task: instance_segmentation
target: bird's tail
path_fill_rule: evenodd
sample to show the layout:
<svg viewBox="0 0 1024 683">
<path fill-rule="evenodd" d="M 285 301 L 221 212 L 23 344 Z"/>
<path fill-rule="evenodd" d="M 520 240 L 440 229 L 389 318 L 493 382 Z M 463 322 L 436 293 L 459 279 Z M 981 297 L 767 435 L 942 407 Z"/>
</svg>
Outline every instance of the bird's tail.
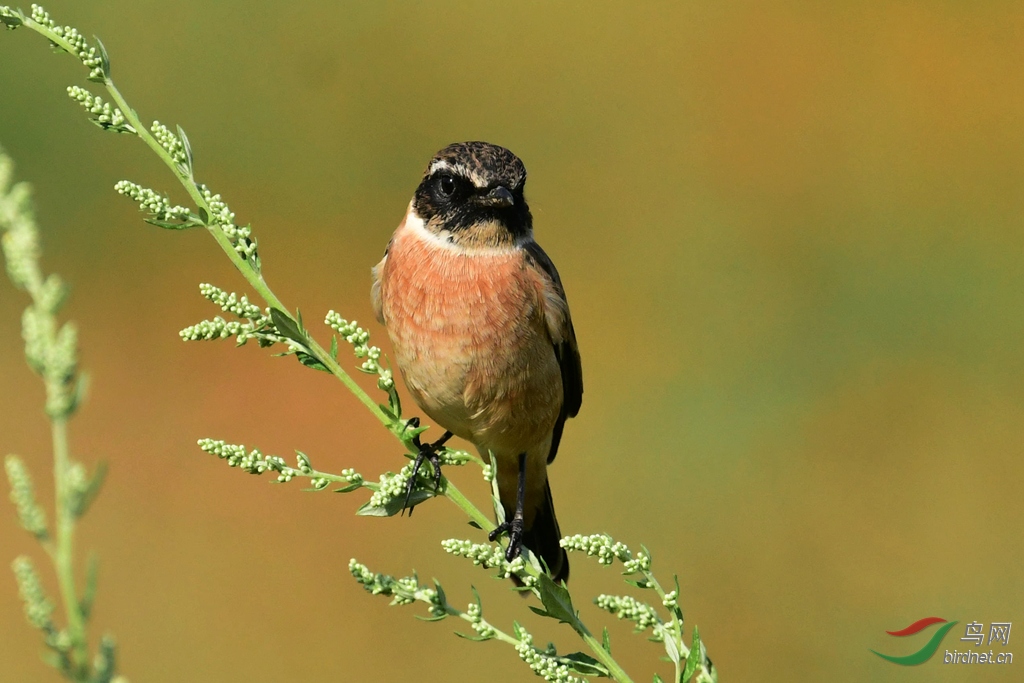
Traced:
<svg viewBox="0 0 1024 683">
<path fill-rule="evenodd" d="M 567 553 L 560 545 L 561 535 L 555 514 L 551 492 L 549 483 L 545 483 L 545 499 L 538 510 L 529 529 L 524 530 L 523 539 L 523 544 L 542 559 L 547 566 L 549 574 L 555 582 L 567 581 L 569 577 L 569 563 Z"/>
</svg>

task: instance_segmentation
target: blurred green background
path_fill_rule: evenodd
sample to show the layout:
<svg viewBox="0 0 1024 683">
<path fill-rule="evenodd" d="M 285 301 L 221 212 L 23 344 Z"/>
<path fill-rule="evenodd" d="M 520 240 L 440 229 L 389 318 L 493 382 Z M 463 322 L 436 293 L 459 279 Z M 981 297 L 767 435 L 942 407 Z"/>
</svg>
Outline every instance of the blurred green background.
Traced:
<svg viewBox="0 0 1024 683">
<path fill-rule="evenodd" d="M 582 413 L 569 426 L 551 478 L 564 533 L 609 532 L 632 546 L 648 545 L 663 576 L 678 571 L 687 623 L 698 625 L 724 681 L 861 680 L 1011 680 L 1024 661 L 1008 666 L 944 666 L 940 656 L 912 670 L 881 661 L 868 648 L 904 655 L 921 645 L 884 635 L 924 616 L 1024 624 L 1022 457 L 1024 446 L 1024 7 L 1014 2 L 780 2 L 596 3 L 64 2 L 46 4 L 56 18 L 104 39 L 121 89 L 144 118 L 183 125 L 196 152 L 198 175 L 226 197 L 242 223 L 252 221 L 272 287 L 314 322 L 330 307 L 370 322 L 369 276 L 433 152 L 453 140 L 482 139 L 508 146 L 526 162 L 537 234 L 566 283 L 583 357 L 586 391 Z M 377 571 L 439 578 L 458 604 L 478 585 L 489 617 L 506 627 L 516 615 L 543 641 L 576 647 L 571 630 L 537 618 L 499 581 L 440 550 L 439 539 L 474 535 L 451 505 L 426 504 L 410 519 L 354 518 L 360 496 L 313 495 L 246 476 L 197 451 L 197 437 L 223 438 L 284 455 L 299 447 L 326 470 L 353 466 L 370 476 L 401 464 L 394 442 L 337 382 L 255 348 L 181 343 L 176 331 L 215 312 L 196 291 L 199 281 L 242 290 L 242 280 L 203 232 L 170 233 L 149 226 L 111 186 L 124 177 L 185 198 L 168 173 L 136 139 L 101 133 L 62 92 L 85 74 L 71 57 L 50 55 L 41 37 L 22 30 L 0 35 L 0 138 L 34 187 L 49 271 L 59 272 L 75 286 L 68 315 L 80 324 L 83 363 L 93 377 L 91 397 L 72 426 L 73 449 L 84 461 L 109 460 L 111 475 L 78 540 L 102 558 L 96 626 L 117 634 L 123 672 L 134 681 L 532 680 L 509 646 L 456 639 L 453 622 L 426 624 L 362 591 L 345 567 L 353 555 Z M 46 490 L 49 441 L 40 385 L 21 357 L 19 317 L 25 298 L 0 282 L 0 450 L 23 454 Z M 56 680 L 39 660 L 40 638 L 24 621 L 12 578 L 0 576 L 0 681 Z M 587 620 L 601 620 L 588 596 L 621 590 L 617 572 L 576 557 L 571 587 Z M 616 621 L 610 626 L 616 653 L 638 681 L 650 679 L 659 650 Z M 0 513 L 0 555 L 39 554 L 7 505 Z M 480 476 L 467 470 L 452 477 L 482 505 L 487 497 Z M 957 626 L 944 644 L 962 649 Z"/>
</svg>

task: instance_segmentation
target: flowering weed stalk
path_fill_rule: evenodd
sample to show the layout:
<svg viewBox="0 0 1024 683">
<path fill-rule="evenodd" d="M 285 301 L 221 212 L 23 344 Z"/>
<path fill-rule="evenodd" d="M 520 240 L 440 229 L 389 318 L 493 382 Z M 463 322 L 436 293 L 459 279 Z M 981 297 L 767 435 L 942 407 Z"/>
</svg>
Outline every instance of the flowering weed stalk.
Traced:
<svg viewBox="0 0 1024 683">
<path fill-rule="evenodd" d="M 4 464 L 20 525 L 40 543 L 54 565 L 66 622 L 62 628 L 54 618 L 54 603 L 47 597 L 34 562 L 26 555 L 17 556 L 12 566 L 29 623 L 43 632 L 49 652 L 47 660 L 72 682 L 95 683 L 126 682 L 122 676 L 115 679 L 115 643 L 109 635 L 102 638 L 97 653 L 90 663 L 87 627 L 96 591 L 97 566 L 94 556 L 89 563 L 84 591 L 80 594 L 75 581 L 74 533 L 77 520 L 87 512 L 103 481 L 105 470 L 100 464 L 90 476 L 83 464 L 71 458 L 66 425 L 83 399 L 85 381 L 78 371 L 76 328 L 70 323 L 60 324 L 56 318 L 68 291 L 58 275 L 44 276 L 40 268 L 40 241 L 30 202 L 29 187 L 23 183 L 10 187 L 13 164 L 0 148 L 0 241 L 10 281 L 32 299 L 21 320 L 26 358 L 31 369 L 43 379 L 46 391 L 45 411 L 51 423 L 55 496 L 54 526 L 51 531 L 46 514 L 36 500 L 32 478 L 22 458 L 7 454 Z"/>
<path fill-rule="evenodd" d="M 320 345 L 307 331 L 300 312 L 291 313 L 265 282 L 257 241 L 250 226 L 239 226 L 225 200 L 196 179 L 193 152 L 184 131 L 155 121 L 148 128 L 112 82 L 110 60 L 101 42 L 90 45 L 75 28 L 58 25 L 39 5 L 33 5 L 30 15 L 0 5 L 0 21 L 12 29 L 24 27 L 43 35 L 58 49 L 76 56 L 88 70 L 87 81 L 103 86 L 110 102 L 77 85 L 67 91 L 101 129 L 139 137 L 166 165 L 186 191 L 192 206 L 174 205 L 168 197 L 129 181 L 118 182 L 116 190 L 136 202 L 150 224 L 172 230 L 205 228 L 266 306 L 255 305 L 247 297 L 204 283 L 199 292 L 225 313 L 183 329 L 179 334 L 186 342 L 233 338 L 239 346 L 253 340 L 263 347 L 279 346 L 282 355 L 294 355 L 303 366 L 333 374 L 401 443 L 408 458 L 416 457 L 419 437 L 425 429 L 416 418 L 405 419 L 393 376 L 378 347 L 369 345 L 370 332 L 332 310 L 323 320 L 333 333 L 328 349 Z M 516 622 L 510 634 L 483 620 L 479 596 L 464 612 L 450 606 L 439 583 L 422 587 L 415 575 L 400 579 L 374 573 L 353 559 L 349 566 L 353 575 L 369 592 L 392 597 L 392 604 L 426 603 L 431 621 L 453 616 L 468 622 L 476 634 L 473 640 L 497 640 L 510 644 L 537 675 L 552 681 L 573 681 L 582 676 L 605 676 L 624 683 L 633 681 L 612 656 L 607 630 L 599 640 L 582 621 L 565 586 L 555 584 L 544 572 L 537 558 L 527 549 L 512 562 L 505 561 L 499 544 L 449 538 L 441 544 L 446 551 L 466 558 L 504 578 L 515 577 L 522 591 L 531 592 L 543 605 L 530 610 L 570 625 L 591 652 L 559 655 L 552 646 L 543 650 L 534 646 L 530 634 Z M 684 641 L 682 613 L 678 605 L 678 588 L 666 594 L 650 572 L 650 554 L 645 550 L 633 557 L 622 544 L 614 544 L 605 536 L 563 538 L 565 548 L 595 553 L 604 565 L 616 558 L 624 562 L 628 582 L 637 588 L 654 590 L 670 614 L 664 621 L 654 608 L 628 597 L 600 596 L 596 604 L 621 618 L 631 618 L 641 631 L 650 628 L 675 666 L 674 682 L 718 680 L 695 628 L 690 639 Z M 270 473 L 279 484 L 298 478 L 309 480 L 309 490 L 347 493 L 367 488 L 371 495 L 357 513 L 366 516 L 391 516 L 402 512 L 412 467 L 408 463 L 396 473 L 386 472 L 375 482 L 348 468 L 337 475 L 314 469 L 309 456 L 297 451 L 294 466 L 281 457 L 218 440 L 202 439 L 200 448 L 253 475 Z M 496 524 L 443 475 L 435 492 L 432 468 L 425 465 L 414 484 L 410 502 L 414 506 L 436 496 L 448 499 L 467 515 L 472 525 L 488 533 Z M 502 522 L 502 508 L 497 499 L 494 464 L 463 451 L 441 450 L 442 464 L 478 464 L 491 485 L 494 514 Z M 374 376 L 386 402 L 377 403 L 341 365 L 340 341 L 350 345 L 359 364 L 356 370 Z"/>
</svg>

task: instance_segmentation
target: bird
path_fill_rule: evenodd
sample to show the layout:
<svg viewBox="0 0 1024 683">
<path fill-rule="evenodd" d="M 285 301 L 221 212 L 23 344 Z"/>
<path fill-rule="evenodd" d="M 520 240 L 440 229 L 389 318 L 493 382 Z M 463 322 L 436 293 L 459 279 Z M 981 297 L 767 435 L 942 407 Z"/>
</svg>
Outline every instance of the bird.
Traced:
<svg viewBox="0 0 1024 683">
<path fill-rule="evenodd" d="M 567 419 L 577 415 L 582 404 L 583 382 L 579 349 L 562 281 L 552 261 L 534 239 L 532 215 L 523 193 L 528 173 L 521 159 L 504 147 L 474 140 L 446 146 L 432 158 L 381 261 L 373 268 L 372 303 L 377 319 L 386 328 L 404 384 L 420 409 L 446 431 L 434 444 L 422 444 L 418 462 L 427 456 L 435 467 L 435 487 L 441 476 L 436 450 L 454 435 L 472 443 L 486 459 L 488 452 L 495 457 L 497 486 L 505 520 L 488 535 L 492 542 L 507 533 L 506 561 L 514 561 L 524 546 L 542 559 L 552 580 L 568 581 L 569 565 L 554 510 L 547 469 L 556 457 Z"/>
</svg>

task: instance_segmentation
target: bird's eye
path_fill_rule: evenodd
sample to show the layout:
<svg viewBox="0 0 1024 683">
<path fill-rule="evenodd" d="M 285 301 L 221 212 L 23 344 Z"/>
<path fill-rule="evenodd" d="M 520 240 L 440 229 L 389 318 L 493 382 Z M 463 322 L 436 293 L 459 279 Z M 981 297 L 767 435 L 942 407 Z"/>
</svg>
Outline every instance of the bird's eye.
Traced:
<svg viewBox="0 0 1024 683">
<path fill-rule="evenodd" d="M 443 195 L 450 197 L 455 191 L 456 184 L 454 179 L 450 176 L 444 175 L 439 180 L 438 187 Z"/>
</svg>

